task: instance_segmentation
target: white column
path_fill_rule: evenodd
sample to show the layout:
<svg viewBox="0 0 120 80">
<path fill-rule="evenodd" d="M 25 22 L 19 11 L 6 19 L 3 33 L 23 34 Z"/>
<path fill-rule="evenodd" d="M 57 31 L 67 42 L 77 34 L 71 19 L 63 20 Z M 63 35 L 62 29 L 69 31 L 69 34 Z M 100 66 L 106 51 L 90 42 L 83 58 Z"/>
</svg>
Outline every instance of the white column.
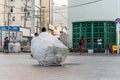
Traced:
<svg viewBox="0 0 120 80">
<path fill-rule="evenodd" d="M 117 35 L 117 37 L 116 35 L 117 39 L 117 54 L 119 54 L 119 24 L 116 24 L 116 29 L 117 33 L 116 31 Z"/>
<path fill-rule="evenodd" d="M 117 37 L 116 35 L 117 39 L 117 54 L 119 54 L 119 50 L 120 40 L 120 18 L 117 18 L 116 21 L 116 29 Z"/>
<path fill-rule="evenodd" d="M 35 13 L 35 0 L 32 0 L 32 4 L 31 2 L 32 8 L 32 13 L 31 22 L 32 24 L 31 29 L 31 33 L 34 33 L 35 31 L 35 21 L 34 17 Z"/>
</svg>

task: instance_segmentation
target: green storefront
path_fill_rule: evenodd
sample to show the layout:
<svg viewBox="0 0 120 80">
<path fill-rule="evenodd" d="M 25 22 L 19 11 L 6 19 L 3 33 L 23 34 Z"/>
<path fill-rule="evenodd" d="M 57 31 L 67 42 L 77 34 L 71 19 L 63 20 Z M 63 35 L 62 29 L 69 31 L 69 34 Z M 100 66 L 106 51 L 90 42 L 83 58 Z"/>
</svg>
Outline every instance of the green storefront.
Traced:
<svg viewBox="0 0 120 80">
<path fill-rule="evenodd" d="M 110 45 L 110 49 L 111 48 L 113 47 L 111 46 L 116 44 L 116 25 L 115 21 L 85 21 L 83 22 L 73 22 L 72 25 L 72 37 L 73 41 L 72 39 L 73 45 L 73 50 L 78 50 L 79 48 L 79 41 L 81 36 L 84 36 L 85 42 L 85 50 L 92 49 L 95 51 L 97 50 L 97 39 L 100 38 L 102 39 L 102 44 L 103 42 L 102 46 L 103 44 L 103 49 L 105 49 L 106 41 L 109 41 Z"/>
</svg>

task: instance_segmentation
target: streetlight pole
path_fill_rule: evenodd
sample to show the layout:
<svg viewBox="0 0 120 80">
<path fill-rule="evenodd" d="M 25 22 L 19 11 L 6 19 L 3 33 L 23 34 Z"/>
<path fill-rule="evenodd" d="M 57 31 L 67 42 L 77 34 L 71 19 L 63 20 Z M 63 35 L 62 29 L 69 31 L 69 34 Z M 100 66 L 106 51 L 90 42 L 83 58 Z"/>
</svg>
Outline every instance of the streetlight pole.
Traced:
<svg viewBox="0 0 120 80">
<path fill-rule="evenodd" d="M 43 14 L 43 18 L 42 16 L 43 20 L 43 25 L 41 26 L 45 27 L 45 13 L 44 9 L 42 10 Z"/>
<path fill-rule="evenodd" d="M 6 6 L 5 5 L 7 4 L 7 0 L 5 0 L 4 3 L 5 4 L 4 7 L 4 26 L 6 26 L 6 16 L 5 18 L 6 14 Z"/>
<path fill-rule="evenodd" d="M 11 16 L 10 10 L 11 6 L 10 5 L 10 1 L 8 0 L 8 7 L 9 5 L 8 10 L 8 31 L 9 41 L 10 39 L 10 17 L 11 19 L 10 14 Z"/>
<path fill-rule="evenodd" d="M 38 24 L 38 22 L 39 24 L 38 19 L 40 17 L 36 16 L 37 22 L 36 31 L 38 34 L 38 27 L 39 29 Z M 37 14 L 38 16 L 38 12 L 37 10 Z"/>
<path fill-rule="evenodd" d="M 49 0 L 49 24 L 52 24 L 53 26 L 53 4 L 54 6 L 53 0 Z"/>
<path fill-rule="evenodd" d="M 34 10 L 35 12 L 35 0 L 30 0 L 32 1 L 31 6 L 32 4 L 31 10 L 32 8 L 32 13 L 31 20 L 32 18 L 31 22 L 32 24 L 31 28 L 31 32 L 34 33 L 35 31 L 35 21 L 34 17 L 35 13 Z"/>
<path fill-rule="evenodd" d="M 39 9 L 40 13 L 40 19 L 39 17 L 40 25 L 40 29 L 39 27 L 40 30 L 38 31 L 41 31 L 41 0 L 39 1 L 40 9 L 39 7 L 40 11 Z"/>
<path fill-rule="evenodd" d="M 39 9 L 39 18 L 38 15 L 37 13 L 37 19 L 38 17 L 40 22 L 39 26 L 40 25 L 39 29 L 41 29 L 41 27 L 45 26 L 44 25 L 44 20 L 45 22 L 44 18 L 45 14 L 44 7 L 45 9 L 44 5 L 43 8 L 40 4 L 40 7 L 36 6 L 35 7 Z M 38 3 L 41 4 L 41 3 L 42 2 Z M 40 0 L 40 1 L 41 1 L 42 0 Z M 40 31 L 41 30 L 39 30 L 39 31 Z"/>
<path fill-rule="evenodd" d="M 51 7 L 50 4 L 50 0 L 49 1 L 49 25 L 50 23 L 50 11 Z"/>
<path fill-rule="evenodd" d="M 8 29 L 9 39 L 10 41 L 10 12 L 8 12 Z"/>
<path fill-rule="evenodd" d="M 26 1 L 25 4 L 24 13 L 25 11 L 24 18 L 24 27 L 26 27 L 26 23 L 27 17 L 26 19 L 27 13 L 26 15 L 27 7 L 27 2 L 29 1 L 25 0 Z"/>
</svg>

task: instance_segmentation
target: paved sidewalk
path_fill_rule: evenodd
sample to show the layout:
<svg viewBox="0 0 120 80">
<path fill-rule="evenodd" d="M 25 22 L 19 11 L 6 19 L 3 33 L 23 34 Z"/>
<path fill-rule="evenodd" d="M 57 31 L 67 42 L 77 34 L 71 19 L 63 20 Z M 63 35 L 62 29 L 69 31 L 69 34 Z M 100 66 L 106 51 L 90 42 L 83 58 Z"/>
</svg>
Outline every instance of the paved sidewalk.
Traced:
<svg viewBox="0 0 120 80">
<path fill-rule="evenodd" d="M 120 80 L 120 56 L 114 55 L 83 55 L 75 54 L 74 56 L 74 52 L 72 55 L 68 55 L 67 59 L 65 61 L 62 66 L 61 66 L 43 67 L 39 66 L 38 62 L 35 59 L 31 58 L 29 53 L 18 53 L 6 54 L 0 53 L 0 80 Z"/>
</svg>

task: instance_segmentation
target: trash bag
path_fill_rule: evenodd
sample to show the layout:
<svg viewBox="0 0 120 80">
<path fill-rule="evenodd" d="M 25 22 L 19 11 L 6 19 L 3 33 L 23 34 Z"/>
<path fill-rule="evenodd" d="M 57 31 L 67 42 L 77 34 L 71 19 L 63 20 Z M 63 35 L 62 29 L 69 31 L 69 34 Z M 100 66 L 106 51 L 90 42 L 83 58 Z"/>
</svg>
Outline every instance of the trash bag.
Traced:
<svg viewBox="0 0 120 80">
<path fill-rule="evenodd" d="M 64 61 L 66 57 L 68 52 L 68 48 L 60 41 L 55 37 L 49 33 L 47 32 L 42 32 L 38 37 L 34 37 L 31 42 L 31 53 L 34 59 L 35 58 L 40 64 L 40 65 L 44 66 L 59 65 Z"/>
</svg>

